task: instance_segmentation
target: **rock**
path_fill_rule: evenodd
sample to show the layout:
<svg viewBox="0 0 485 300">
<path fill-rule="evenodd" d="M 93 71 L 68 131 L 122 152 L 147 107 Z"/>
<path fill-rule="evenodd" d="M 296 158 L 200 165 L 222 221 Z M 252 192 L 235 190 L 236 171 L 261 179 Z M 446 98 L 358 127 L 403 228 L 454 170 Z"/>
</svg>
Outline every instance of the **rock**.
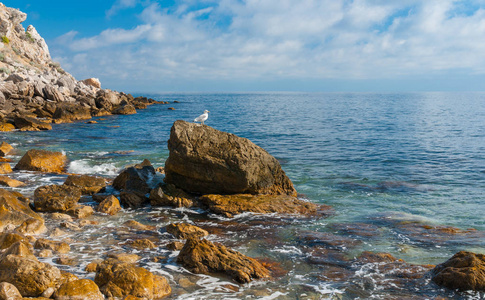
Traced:
<svg viewBox="0 0 485 300">
<path fill-rule="evenodd" d="M 4 233 L 0 234 L 0 250 L 9 248 L 11 246 L 15 243 L 21 241 L 19 242 L 24 242 L 27 244 L 28 244 L 28 240 L 23 236 L 15 233 Z"/>
<path fill-rule="evenodd" d="M 193 225 L 185 223 L 179 223 L 175 224 L 171 224 L 166 227 L 167 232 L 171 233 L 172 234 L 177 238 L 182 239 L 187 239 L 192 237 L 195 238 L 199 238 L 204 237 L 209 235 L 209 233 L 205 230 Z"/>
<path fill-rule="evenodd" d="M 78 104 L 72 103 L 61 103 L 63 104 L 58 104 L 52 118 L 58 122 L 67 123 L 78 120 L 82 120 L 91 119 L 91 112 L 90 108 Z"/>
<path fill-rule="evenodd" d="M 120 201 L 123 206 L 134 209 L 139 208 L 145 203 L 147 202 L 147 198 L 143 196 L 140 196 L 138 193 L 130 191 L 122 191 L 120 194 Z"/>
<path fill-rule="evenodd" d="M 80 81 L 85 84 L 99 89 L 101 88 L 101 84 L 99 79 L 97 78 L 88 78 Z"/>
<path fill-rule="evenodd" d="M 61 213 L 54 213 L 50 214 L 50 216 L 51 219 L 60 220 L 70 221 L 72 222 L 73 220 L 71 216 L 67 214 Z"/>
<path fill-rule="evenodd" d="M 129 220 L 125 222 L 124 221 L 123 225 L 130 228 L 137 230 L 149 231 L 157 229 L 155 228 L 157 227 L 142 224 L 134 220 Z"/>
<path fill-rule="evenodd" d="M 14 148 L 9 144 L 4 141 L 0 146 L 0 156 L 5 156 L 9 154 Z"/>
<path fill-rule="evenodd" d="M 21 131 L 35 131 L 50 130 L 53 128 L 50 124 L 32 117 L 24 116 L 18 116 L 14 118 L 14 123 L 16 128 L 17 128 Z"/>
<path fill-rule="evenodd" d="M 84 270 L 89 273 L 93 273 L 96 272 L 97 267 L 99 263 L 100 262 L 92 262 L 87 265 L 86 266 Z"/>
<path fill-rule="evenodd" d="M 29 244 L 23 241 L 17 241 L 8 248 L 2 253 L 0 255 L 0 261 L 7 257 L 9 255 L 15 255 L 21 257 L 36 259 L 31 250 L 32 246 Z"/>
<path fill-rule="evenodd" d="M 53 251 L 48 249 L 44 249 L 40 250 L 37 254 L 37 256 L 41 258 L 45 258 L 52 257 L 53 255 Z"/>
<path fill-rule="evenodd" d="M 17 187 L 25 185 L 26 184 L 22 182 L 14 179 L 12 179 L 6 176 L 0 176 L 0 185 L 2 185 L 10 187 Z M 0 172 L 1 174 L 1 170 Z"/>
<path fill-rule="evenodd" d="M 44 88 L 44 94 L 46 98 L 46 99 L 51 100 L 55 102 L 63 102 L 65 99 L 64 95 L 60 92 L 57 88 L 50 84 L 47 84 Z"/>
<path fill-rule="evenodd" d="M 32 218 L 26 220 L 15 229 L 16 232 L 26 235 L 36 235 L 41 234 L 47 231 L 47 229 L 45 225 L 43 220 L 35 219 L 36 218 Z"/>
<path fill-rule="evenodd" d="M 167 249 L 174 251 L 179 251 L 183 248 L 184 244 L 184 243 L 176 241 L 174 242 L 172 242 L 166 245 Z"/>
<path fill-rule="evenodd" d="M 3 282 L 1 283 L 0 284 L 0 300 L 22 300 L 23 298 L 19 291 L 18 290 L 15 286 L 7 282 Z"/>
<path fill-rule="evenodd" d="M 121 262 L 130 263 L 136 263 L 137 261 L 141 259 L 141 257 L 135 254 L 121 253 L 110 253 L 106 256 L 109 258 L 112 258 L 117 260 Z"/>
<path fill-rule="evenodd" d="M 9 163 L 1 163 L 0 166 L 0 174 L 7 174 L 12 172 L 12 171 L 11 167 Z"/>
<path fill-rule="evenodd" d="M 67 243 L 58 241 L 53 241 L 41 238 L 35 241 L 34 248 L 37 249 L 46 249 L 54 251 L 55 253 L 59 253 L 64 254 L 69 252 L 70 251 L 70 247 Z"/>
<path fill-rule="evenodd" d="M 124 105 L 112 111 L 113 114 L 120 115 L 126 115 L 135 114 L 137 113 L 135 108 L 133 105 L 129 104 L 125 105 Z"/>
<path fill-rule="evenodd" d="M 227 248 L 220 244 L 215 244 L 205 239 L 201 240 L 194 238 L 189 238 L 177 258 L 177 261 L 190 271 L 199 274 L 222 273 L 226 274 L 235 280 L 241 283 L 248 283 L 253 279 L 266 278 L 270 276 L 269 271 L 257 261 L 238 252 Z"/>
<path fill-rule="evenodd" d="M 19 193 L 9 192 L 3 189 L 0 189 L 0 233 L 6 228 L 10 226 L 16 227 L 20 225 L 24 222 L 30 219 L 36 219 L 43 222 L 43 218 L 29 208 L 28 204 L 23 199 L 25 198 Z"/>
<path fill-rule="evenodd" d="M 179 120 L 173 124 L 168 145 L 170 153 L 165 165 L 165 182 L 171 183 L 188 192 L 204 194 L 264 194 L 296 196 L 296 191 L 277 160 L 263 149 L 248 140 L 229 133 L 222 132 L 207 126 L 203 126 Z"/>
<path fill-rule="evenodd" d="M 97 91 L 96 96 L 96 98 L 99 99 L 101 98 L 105 100 L 111 104 L 112 105 L 119 105 L 121 100 L 117 93 L 114 92 L 108 89 L 104 89 L 106 90 L 101 90 Z M 97 100 L 96 99 L 96 104 L 98 107 L 98 100 Z"/>
<path fill-rule="evenodd" d="M 81 190 L 76 187 L 61 185 L 51 185 L 47 186 L 42 186 L 38 188 L 34 191 L 34 205 L 36 211 L 47 212 L 65 212 L 76 205 L 79 200 L 81 196 Z"/>
<path fill-rule="evenodd" d="M 95 283 L 99 286 L 102 293 L 108 297 L 124 297 L 129 295 L 141 298 L 155 299 L 159 299 L 168 295 L 171 293 L 171 289 L 166 278 L 152 273 L 145 269 L 131 264 L 108 260 L 98 265 L 95 278 Z"/>
<path fill-rule="evenodd" d="M 130 193 L 125 195 L 126 203 L 123 197 L 123 192 L 120 197 L 121 203 L 133 208 L 137 207 L 146 201 L 145 195 L 150 192 L 151 188 L 150 186 L 156 174 L 155 170 L 148 160 L 144 160 L 142 163 L 125 169 L 117 176 L 113 182 L 113 187 L 118 190 L 124 191 Z M 138 198 L 135 197 L 130 194 L 135 194 Z"/>
<path fill-rule="evenodd" d="M 474 291 L 485 291 L 485 255 L 464 251 L 460 251 L 447 261 L 435 267 L 432 271 L 432 281 L 439 285 L 453 290 L 457 289 L 461 291 L 473 290 Z"/>
<path fill-rule="evenodd" d="M 61 256 L 57 258 L 53 261 L 57 264 L 60 265 L 74 266 L 77 263 L 75 259 L 69 257 L 63 256 Z"/>
<path fill-rule="evenodd" d="M 124 244 L 133 248 L 141 250 L 146 249 L 152 249 L 156 248 L 156 245 L 151 241 L 147 239 L 139 239 L 135 240 L 128 241 Z"/>
<path fill-rule="evenodd" d="M 227 217 L 232 217 L 237 214 L 245 212 L 262 213 L 275 213 L 296 214 L 306 216 L 323 216 L 329 213 L 331 207 L 323 205 L 317 205 L 307 201 L 300 200 L 292 196 L 280 195 L 260 195 L 239 194 L 235 195 L 204 195 L 199 198 L 200 202 L 204 205 L 211 211 L 218 214 L 221 214 Z"/>
<path fill-rule="evenodd" d="M 40 262 L 33 258 L 28 258 L 15 255 L 8 255 L 0 261 L 0 282 L 7 282 L 13 284 L 19 291 L 23 297 L 38 297 L 46 290 L 51 287 L 55 287 L 58 282 L 61 278 L 61 272 L 56 267 Z"/>
<path fill-rule="evenodd" d="M 64 170 L 67 159 L 65 155 L 60 152 L 55 152 L 44 150 L 34 149 L 27 151 L 15 167 L 15 169 L 22 170 L 35 171 L 56 173 L 60 173 Z"/>
<path fill-rule="evenodd" d="M 97 210 L 99 212 L 104 213 L 110 215 L 114 215 L 118 213 L 121 209 L 120 203 L 118 199 L 115 196 L 111 195 L 104 200 L 98 205 Z"/>
<path fill-rule="evenodd" d="M 149 201 L 152 206 L 161 206 L 184 207 L 191 207 L 195 204 L 192 196 L 180 189 L 179 189 L 172 184 L 167 184 L 162 186 L 158 186 L 150 191 Z"/>
<path fill-rule="evenodd" d="M 54 299 L 59 300 L 81 300 L 85 299 L 94 300 L 103 300 L 104 296 L 102 295 L 97 285 L 92 280 L 86 279 L 77 280 L 65 283 L 56 291 L 54 295 Z"/>
<path fill-rule="evenodd" d="M 94 213 L 94 209 L 90 206 L 84 205 L 76 205 L 73 207 L 69 208 L 66 212 L 70 215 L 78 219 L 82 219 L 86 218 L 90 216 Z"/>
<path fill-rule="evenodd" d="M 15 128 L 16 127 L 12 124 L 2 121 L 0 121 L 0 132 L 6 132 L 13 131 Z"/>
<path fill-rule="evenodd" d="M 173 107 L 168 107 L 168 110 L 177 110 Z"/>
</svg>

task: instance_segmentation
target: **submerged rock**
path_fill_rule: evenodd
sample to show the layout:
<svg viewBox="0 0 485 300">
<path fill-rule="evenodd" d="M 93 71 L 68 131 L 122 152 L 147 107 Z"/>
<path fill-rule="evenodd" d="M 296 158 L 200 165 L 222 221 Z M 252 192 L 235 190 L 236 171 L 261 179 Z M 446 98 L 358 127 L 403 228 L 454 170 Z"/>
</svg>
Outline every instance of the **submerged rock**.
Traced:
<svg viewBox="0 0 485 300">
<path fill-rule="evenodd" d="M 70 247 L 67 243 L 59 241 L 54 241 L 41 238 L 35 242 L 34 247 L 36 249 L 46 249 L 54 251 L 54 252 L 64 254 L 69 252 L 70 251 Z"/>
<path fill-rule="evenodd" d="M 205 239 L 201 240 L 194 238 L 189 238 L 178 256 L 177 261 L 189 270 L 195 273 L 209 274 L 212 273 L 223 273 L 231 277 L 235 280 L 241 283 L 247 283 L 254 279 L 266 278 L 270 276 L 270 272 L 261 264 L 257 261 L 238 252 L 227 248 L 220 244 L 215 244 Z"/>
<path fill-rule="evenodd" d="M 65 155 L 60 152 L 55 152 L 44 150 L 33 149 L 28 151 L 27 151 L 17 164 L 15 168 L 19 170 L 38 171 L 43 172 L 60 173 L 64 171 L 65 166 L 67 159 Z"/>
<path fill-rule="evenodd" d="M 238 194 L 246 193 L 251 194 L 296 195 L 296 191 L 277 160 L 263 149 L 248 140 L 229 133 L 219 131 L 213 128 L 179 120 L 173 124 L 168 145 L 170 153 L 165 165 L 166 182 L 171 183 L 188 192 L 204 194 Z"/>
<path fill-rule="evenodd" d="M 36 211 L 47 212 L 65 212 L 74 207 L 80 199 L 81 195 L 81 190 L 76 187 L 61 185 L 51 185 L 47 186 L 42 186 L 36 189 L 34 193 L 34 204 Z"/>
<path fill-rule="evenodd" d="M 447 261 L 435 267 L 432 271 L 432 280 L 437 284 L 452 289 L 457 289 L 463 291 L 469 290 L 480 291 L 485 291 L 485 255 L 464 251 L 460 251 Z"/>
<path fill-rule="evenodd" d="M 204 237 L 209 235 L 209 233 L 205 230 L 193 225 L 185 223 L 178 223 L 176 224 L 171 224 L 166 227 L 167 232 L 173 234 L 176 238 L 183 239 L 187 239 L 192 237 L 195 238 L 199 238 Z"/>
</svg>

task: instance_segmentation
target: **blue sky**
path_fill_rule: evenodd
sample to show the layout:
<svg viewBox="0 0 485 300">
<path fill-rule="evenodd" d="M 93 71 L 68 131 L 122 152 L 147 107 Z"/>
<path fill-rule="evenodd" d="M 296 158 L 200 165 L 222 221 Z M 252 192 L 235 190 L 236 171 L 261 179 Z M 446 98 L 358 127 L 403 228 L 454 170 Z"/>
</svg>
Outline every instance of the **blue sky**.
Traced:
<svg viewBox="0 0 485 300">
<path fill-rule="evenodd" d="M 47 41 L 53 58 L 78 79 L 100 77 L 103 87 L 130 92 L 202 91 L 481 91 L 485 90 L 485 0 L 454 1 L 450 0 L 243 0 L 182 0 L 158 1 L 152 0 L 64 1 L 51 0 L 45 1 L 12 0 L 2 2 L 8 6 L 18 8 L 29 15 L 24 27 L 31 23 Z"/>
</svg>

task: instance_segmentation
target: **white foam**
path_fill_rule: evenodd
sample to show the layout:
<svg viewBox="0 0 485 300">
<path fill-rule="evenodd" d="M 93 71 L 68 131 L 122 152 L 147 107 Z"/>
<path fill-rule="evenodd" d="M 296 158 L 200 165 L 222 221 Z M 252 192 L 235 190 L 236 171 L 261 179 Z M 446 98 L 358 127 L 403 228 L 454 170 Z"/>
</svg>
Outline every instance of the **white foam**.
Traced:
<svg viewBox="0 0 485 300">
<path fill-rule="evenodd" d="M 87 160 L 83 159 L 81 160 L 72 161 L 69 166 L 68 171 L 69 173 L 80 174 L 90 174 L 109 175 L 113 176 L 119 174 L 119 168 L 116 167 L 114 163 L 107 163 L 92 165 L 94 162 Z"/>
</svg>

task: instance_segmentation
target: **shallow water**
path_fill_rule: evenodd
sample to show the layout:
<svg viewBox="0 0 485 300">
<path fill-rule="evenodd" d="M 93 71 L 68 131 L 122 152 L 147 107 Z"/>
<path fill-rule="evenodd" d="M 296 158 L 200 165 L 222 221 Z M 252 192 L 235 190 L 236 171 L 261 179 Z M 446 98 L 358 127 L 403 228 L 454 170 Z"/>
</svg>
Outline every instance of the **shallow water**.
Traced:
<svg viewBox="0 0 485 300">
<path fill-rule="evenodd" d="M 162 166 L 168 156 L 167 143 L 172 123 L 178 119 L 191 121 L 206 109 L 210 110 L 207 125 L 248 138 L 276 157 L 303 197 L 312 202 L 331 205 L 336 214 L 326 219 L 311 220 L 246 214 L 233 220 L 216 217 L 197 210 L 179 210 L 149 207 L 134 211 L 126 210 L 114 217 L 92 216 L 101 223 L 56 239 L 72 238 L 70 256 L 76 259 L 75 266 L 59 266 L 81 276 L 94 277 L 82 271 L 86 264 L 110 251 L 137 252 L 121 244 L 124 240 L 142 235 L 155 242 L 159 248 L 143 254 L 143 265 L 170 278 L 174 299 L 341 299 L 370 298 L 381 299 L 430 298 L 440 295 L 458 299 L 480 299 L 482 295 L 451 292 L 436 288 L 426 275 L 421 279 L 398 282 L 390 275 L 408 269 L 401 265 L 392 270 L 380 270 L 378 264 L 365 264 L 354 259 L 363 251 L 387 252 L 412 264 L 434 264 L 442 262 L 461 249 L 485 253 L 485 221 L 483 217 L 485 182 L 485 93 L 415 93 L 393 94 L 357 93 L 304 93 L 194 94 L 149 95 L 155 99 L 179 103 L 151 106 L 135 115 L 95 118 L 99 124 L 78 123 L 54 125 L 51 132 L 1 133 L 2 138 L 17 149 L 12 158 L 16 162 L 27 149 L 40 148 L 65 152 L 70 160 L 68 172 L 100 175 L 112 178 L 125 166 L 148 158 L 155 167 Z M 286 272 L 272 282 L 256 282 L 239 287 L 237 292 L 227 286 L 235 284 L 224 278 L 192 275 L 176 264 L 176 253 L 165 248 L 171 237 L 164 232 L 165 225 L 183 219 L 189 219 L 213 233 L 210 238 L 253 257 L 270 259 Z M 11 176 L 28 183 L 27 187 L 17 189 L 29 197 L 39 185 L 61 183 L 66 179 L 64 175 L 44 176 L 30 172 L 18 172 Z M 130 219 L 157 226 L 158 231 L 140 232 L 120 227 L 123 222 Z M 449 225 L 463 231 L 457 234 L 446 234 Z M 188 278 L 193 285 L 179 284 L 181 277 Z M 156 256 L 166 257 L 155 263 L 149 259 Z M 54 228 L 59 224 L 51 220 L 47 227 Z"/>
</svg>

